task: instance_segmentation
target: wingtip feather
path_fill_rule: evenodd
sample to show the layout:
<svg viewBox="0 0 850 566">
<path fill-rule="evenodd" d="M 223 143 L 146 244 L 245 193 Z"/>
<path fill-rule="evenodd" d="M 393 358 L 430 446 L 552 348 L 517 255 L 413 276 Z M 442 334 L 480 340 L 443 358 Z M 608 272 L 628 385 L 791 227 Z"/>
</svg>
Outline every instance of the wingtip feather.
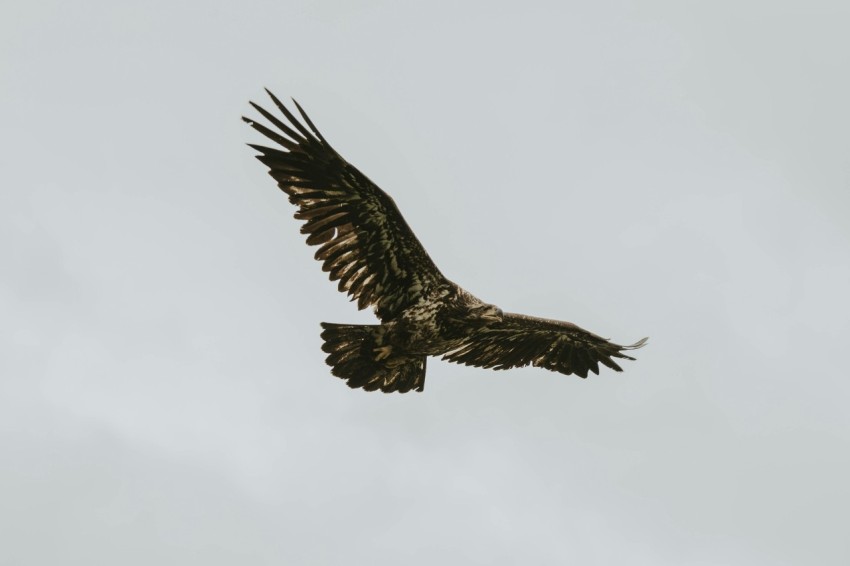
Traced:
<svg viewBox="0 0 850 566">
<path fill-rule="evenodd" d="M 326 142 L 317 128 L 313 123 L 309 117 L 295 98 L 291 98 L 298 111 L 307 124 L 310 129 L 320 142 L 325 143 Z"/>
<path fill-rule="evenodd" d="M 624 350 L 632 350 L 639 349 L 646 345 L 648 341 L 649 337 L 645 337 L 630 345 L 624 346 L 621 348 Z"/>
</svg>

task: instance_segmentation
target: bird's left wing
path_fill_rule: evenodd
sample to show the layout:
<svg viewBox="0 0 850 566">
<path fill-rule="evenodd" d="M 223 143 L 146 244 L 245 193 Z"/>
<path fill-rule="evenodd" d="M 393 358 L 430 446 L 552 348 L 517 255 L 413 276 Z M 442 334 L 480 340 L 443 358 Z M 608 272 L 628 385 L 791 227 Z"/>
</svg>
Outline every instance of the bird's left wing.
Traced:
<svg viewBox="0 0 850 566">
<path fill-rule="evenodd" d="M 308 235 L 307 244 L 320 246 L 315 255 L 332 281 L 339 281 L 339 289 L 357 300 L 359 309 L 373 306 L 378 317 L 385 320 L 395 317 L 403 309 L 416 301 L 429 288 L 446 281 L 413 233 L 390 197 L 358 170 L 342 158 L 325 140 L 299 105 L 295 103 L 306 127 L 272 93 L 267 91 L 288 124 L 252 101 L 252 106 L 279 131 L 274 130 L 250 118 L 243 118 L 248 124 L 281 147 L 275 148 L 248 144 L 260 153 L 256 157 L 270 169 L 269 173 L 298 208 L 295 217 L 304 222 L 300 232 Z"/>
<path fill-rule="evenodd" d="M 538 318 L 519 314 L 505 313 L 502 322 L 477 331 L 467 338 L 461 346 L 446 354 L 443 359 L 457 363 L 498 370 L 531 365 L 566 374 L 577 374 L 584 379 L 590 371 L 598 375 L 600 363 L 616 371 L 623 370 L 612 358 L 634 360 L 622 352 L 642 347 L 647 342 L 646 338 L 627 346 L 618 345 L 591 333 L 571 323 Z"/>
</svg>

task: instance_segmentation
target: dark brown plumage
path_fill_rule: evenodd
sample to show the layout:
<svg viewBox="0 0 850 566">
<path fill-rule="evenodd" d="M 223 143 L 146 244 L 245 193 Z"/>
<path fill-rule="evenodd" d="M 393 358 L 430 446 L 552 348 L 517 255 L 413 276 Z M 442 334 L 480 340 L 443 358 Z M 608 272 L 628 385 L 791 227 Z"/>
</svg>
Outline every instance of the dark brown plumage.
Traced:
<svg viewBox="0 0 850 566">
<path fill-rule="evenodd" d="M 569 323 L 501 312 L 500 308 L 484 303 L 444 277 L 410 229 L 392 199 L 352 165 L 345 161 L 326 141 L 296 101 L 303 124 L 272 93 L 267 91 L 286 122 L 251 101 L 252 105 L 278 132 L 250 118 L 243 118 L 249 125 L 281 147 L 277 148 L 249 144 L 297 209 L 294 217 L 303 222 L 301 232 L 307 235 L 307 244 L 319 247 L 315 254 L 330 278 L 363 309 L 371 306 L 382 323 L 378 325 L 346 325 L 323 323 L 323 347 L 333 374 L 346 380 L 350 387 L 389 392 L 423 391 L 427 356 L 440 356 L 449 361 L 486 368 L 503 369 L 532 365 L 553 371 L 586 377 L 589 371 L 598 374 L 600 363 L 616 371 L 623 371 L 613 358 L 634 360 L 622 352 L 644 346 L 646 338 L 629 346 L 619 346 Z"/>
</svg>

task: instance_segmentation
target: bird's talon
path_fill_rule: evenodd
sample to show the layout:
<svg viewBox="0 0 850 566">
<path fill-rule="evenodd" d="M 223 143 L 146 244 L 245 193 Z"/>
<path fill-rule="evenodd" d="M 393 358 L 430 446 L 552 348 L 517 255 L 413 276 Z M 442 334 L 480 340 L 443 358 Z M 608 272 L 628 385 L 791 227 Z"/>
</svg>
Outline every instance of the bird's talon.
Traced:
<svg viewBox="0 0 850 566">
<path fill-rule="evenodd" d="M 378 347 L 373 350 L 376 354 L 375 361 L 380 361 L 387 358 L 391 355 L 392 349 L 391 344 L 386 346 Z"/>
</svg>

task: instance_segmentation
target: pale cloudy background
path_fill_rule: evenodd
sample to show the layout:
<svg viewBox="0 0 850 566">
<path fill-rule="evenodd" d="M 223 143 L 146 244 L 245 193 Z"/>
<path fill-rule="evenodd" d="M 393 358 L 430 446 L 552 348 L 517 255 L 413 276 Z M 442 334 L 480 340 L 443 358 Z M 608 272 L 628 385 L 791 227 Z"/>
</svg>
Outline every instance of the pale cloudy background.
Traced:
<svg viewBox="0 0 850 566">
<path fill-rule="evenodd" d="M 450 564 L 843 565 L 850 563 L 850 379 L 845 351 L 850 335 L 850 32 L 850 8 L 845 1 L 634 1 L 534 3 L 266 2 L 5 2 L 0 20 L 0 333 L 0 563 L 12 565 Z M 512 311 L 568 319 L 620 342 L 652 337 L 623 375 L 607 372 L 586 381 L 533 369 L 497 373 L 436 362 L 430 364 L 425 394 L 387 395 L 351 391 L 324 366 L 319 321 L 371 322 L 329 284 L 297 230 L 291 207 L 243 143 L 259 139 L 238 118 L 264 97 L 263 85 L 300 100 L 335 148 L 391 193 L 443 272 L 480 296 Z"/>
</svg>

